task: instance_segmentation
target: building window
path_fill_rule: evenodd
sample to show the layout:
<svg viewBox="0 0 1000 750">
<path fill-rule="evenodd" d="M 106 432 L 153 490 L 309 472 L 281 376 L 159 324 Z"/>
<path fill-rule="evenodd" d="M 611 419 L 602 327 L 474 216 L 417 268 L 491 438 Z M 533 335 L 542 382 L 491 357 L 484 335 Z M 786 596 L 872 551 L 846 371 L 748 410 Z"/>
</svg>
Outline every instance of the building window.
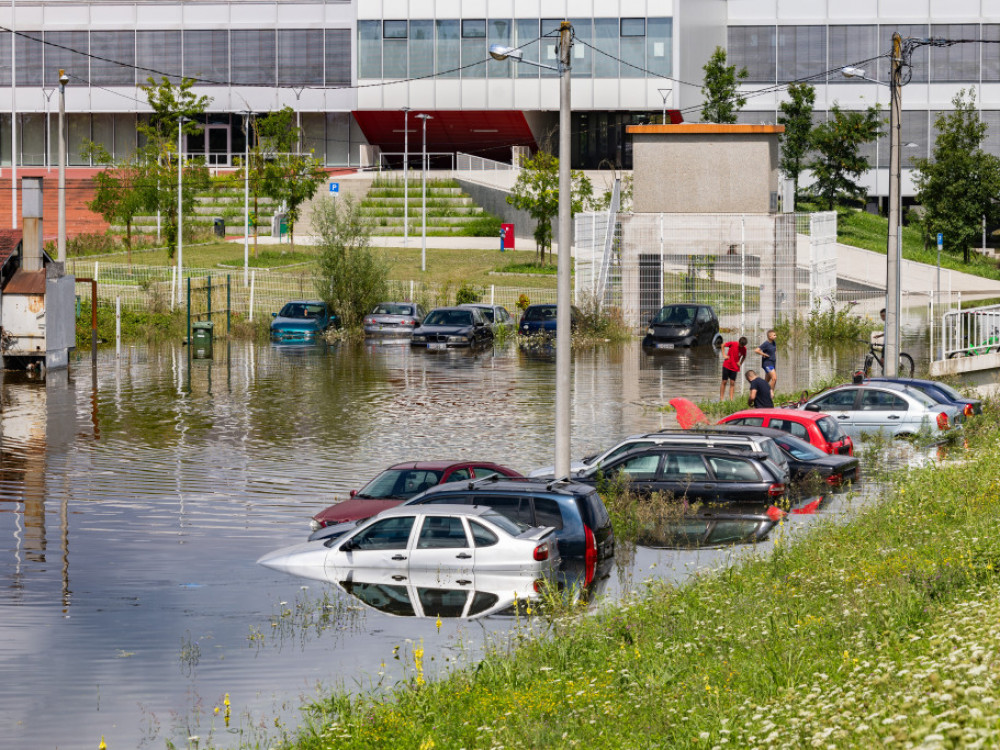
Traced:
<svg viewBox="0 0 1000 750">
<path fill-rule="evenodd" d="M 646 66 L 651 75 L 670 76 L 672 72 L 672 18 L 649 18 L 647 25 L 646 50 Z"/>
<path fill-rule="evenodd" d="M 231 33 L 232 44 L 231 51 L 231 71 L 234 85 L 253 85 L 274 86 L 276 78 L 276 34 L 275 30 L 259 29 L 233 29 Z"/>
<path fill-rule="evenodd" d="M 778 28 L 777 63 L 778 82 L 784 82 L 800 80 L 824 73 L 827 69 L 826 50 L 826 26 L 785 26 Z"/>
<path fill-rule="evenodd" d="M 135 31 L 92 31 L 90 35 L 90 46 L 93 57 L 90 62 L 91 68 L 91 83 L 95 85 L 114 86 L 133 86 L 135 82 Z"/>
<path fill-rule="evenodd" d="M 459 76 L 458 69 L 461 65 L 461 50 L 460 27 L 459 20 L 436 20 L 436 49 L 437 53 L 436 72 L 441 78 L 455 78 Z"/>
<path fill-rule="evenodd" d="M 180 31 L 151 31 L 136 31 L 137 64 L 139 68 L 136 72 L 137 81 L 145 85 L 150 77 L 159 82 L 165 73 L 172 84 L 180 83 L 181 75 L 181 61 L 182 39 Z M 223 81 L 229 81 L 227 74 Z"/>
<path fill-rule="evenodd" d="M 486 41 L 486 20 L 462 20 L 461 25 L 462 32 L 461 51 L 461 61 L 462 69 L 461 73 L 463 78 L 485 78 L 487 69 L 486 60 L 488 56 Z"/>
<path fill-rule="evenodd" d="M 382 42 L 381 21 L 358 21 L 358 79 L 378 79 L 382 77 Z"/>
<path fill-rule="evenodd" d="M 46 46 L 44 53 L 45 67 L 43 78 L 46 86 L 59 86 L 59 70 L 64 69 L 74 83 L 89 82 L 90 78 L 88 51 L 89 53 L 89 33 L 85 31 L 48 32 L 43 33 Z M 16 84 L 20 86 L 25 84 L 19 79 Z"/>
<path fill-rule="evenodd" d="M 488 45 L 499 44 L 505 46 L 512 46 L 512 22 L 508 19 L 493 19 L 488 22 Z M 487 65 L 488 74 L 490 78 L 510 78 L 512 74 L 512 68 L 517 64 L 509 60 L 498 61 L 490 59 Z"/>
<path fill-rule="evenodd" d="M 774 83 L 776 79 L 776 30 L 774 26 L 734 26 L 728 28 L 728 64 L 736 66 L 737 70 L 747 68 L 748 76 L 743 82 L 750 83 Z"/>
<path fill-rule="evenodd" d="M 309 29 L 287 30 L 283 29 L 278 31 L 277 41 L 278 79 L 278 86 L 305 86 L 310 85 L 323 86 L 324 70 L 323 52 L 324 46 L 323 29 Z"/>
<path fill-rule="evenodd" d="M 409 57 L 409 74 L 411 78 L 431 77 L 434 72 L 434 22 L 430 20 L 416 20 L 410 22 L 408 51 Z"/>
<path fill-rule="evenodd" d="M 645 24 L 645 19 L 641 18 L 623 18 L 620 22 L 621 31 L 620 32 L 621 37 L 642 37 L 646 35 Z"/>
<path fill-rule="evenodd" d="M 995 45 L 965 44 L 958 44 L 950 46 L 930 48 L 930 82 L 978 82 L 980 75 L 980 50 Z M 931 26 L 931 36 L 935 38 L 954 39 L 980 39 L 979 24 L 956 24 L 944 25 L 936 24 Z"/>
<path fill-rule="evenodd" d="M 224 29 L 218 30 L 187 30 L 183 32 L 183 71 L 185 77 L 197 79 L 199 85 L 224 85 L 230 80 L 229 69 L 229 31 Z"/>
<path fill-rule="evenodd" d="M 407 38 L 408 30 L 407 21 L 394 21 L 383 21 L 383 67 L 382 78 L 390 78 L 403 79 L 407 77 L 407 50 L 408 42 Z"/>
<path fill-rule="evenodd" d="M 462 35 L 463 39 L 486 39 L 486 20 L 462 20 Z"/>
<path fill-rule="evenodd" d="M 829 67 L 832 71 L 829 76 L 829 83 L 852 83 L 851 79 L 844 77 L 838 70 L 846 66 L 858 66 L 864 68 L 873 78 L 876 72 L 874 59 L 878 55 L 876 37 L 877 27 L 873 25 L 836 25 L 828 27 Z"/>
<path fill-rule="evenodd" d="M 621 57 L 622 63 L 620 71 L 621 78 L 639 78 L 646 76 L 645 70 L 646 66 L 645 53 L 646 42 L 645 37 L 645 19 L 621 19 Z"/>
<path fill-rule="evenodd" d="M 345 28 L 341 29 L 325 29 L 325 86 L 330 87 L 347 87 L 351 85 L 351 34 L 350 29 Z"/>
<path fill-rule="evenodd" d="M 387 20 L 383 22 L 383 37 L 386 39 L 406 39 L 408 36 L 408 22 L 405 20 Z"/>
<path fill-rule="evenodd" d="M 541 59 L 540 47 L 539 19 L 518 19 L 514 22 L 515 34 L 514 45 L 523 50 L 525 57 L 532 59 Z M 539 78 L 539 68 L 529 65 L 509 63 L 515 78 Z"/>
<path fill-rule="evenodd" d="M 595 18 L 594 23 L 594 46 L 600 52 L 595 52 L 594 59 L 594 78 L 619 78 L 619 24 L 615 19 L 603 18 Z"/>
</svg>

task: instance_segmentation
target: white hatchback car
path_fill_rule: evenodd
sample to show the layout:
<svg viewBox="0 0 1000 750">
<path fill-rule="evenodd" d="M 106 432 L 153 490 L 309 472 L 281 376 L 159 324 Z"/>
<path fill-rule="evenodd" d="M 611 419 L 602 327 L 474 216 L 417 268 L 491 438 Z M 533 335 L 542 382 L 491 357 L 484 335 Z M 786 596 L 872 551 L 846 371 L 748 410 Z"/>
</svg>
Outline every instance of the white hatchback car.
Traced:
<svg viewBox="0 0 1000 750">
<path fill-rule="evenodd" d="M 803 408 L 810 411 L 826 413 L 835 418 L 845 432 L 853 438 L 858 438 L 863 433 L 880 431 L 892 436 L 914 435 L 922 431 L 946 431 L 964 422 L 965 416 L 959 407 L 938 403 L 918 389 L 894 383 L 865 384 L 837 386 L 821 393 L 808 401 Z"/>
<path fill-rule="evenodd" d="M 516 522 L 486 506 L 450 505 L 405 505 L 387 510 L 362 523 L 352 532 L 330 539 L 320 539 L 269 553 L 258 560 L 259 564 L 305 577 L 318 578 L 317 571 L 329 568 L 378 568 L 404 575 L 416 570 L 485 572 L 492 573 L 510 572 L 547 576 L 558 569 L 560 560 L 554 527 L 532 527 Z"/>
</svg>

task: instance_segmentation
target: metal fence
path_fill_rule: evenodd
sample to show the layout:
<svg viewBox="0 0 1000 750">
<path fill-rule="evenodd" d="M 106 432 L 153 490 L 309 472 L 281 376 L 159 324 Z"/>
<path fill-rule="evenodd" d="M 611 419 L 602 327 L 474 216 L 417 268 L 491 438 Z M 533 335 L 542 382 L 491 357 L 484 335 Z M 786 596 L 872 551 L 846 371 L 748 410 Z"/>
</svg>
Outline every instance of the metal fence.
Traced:
<svg viewBox="0 0 1000 750">
<path fill-rule="evenodd" d="M 956 356 L 970 356 L 1000 351 L 1000 305 L 990 305 L 967 310 L 955 310 L 944 313 L 942 317 L 941 343 L 943 351 L 942 358 L 950 358 Z"/>
<path fill-rule="evenodd" d="M 766 328 L 782 317 L 793 317 L 837 298 L 836 244 L 836 214 L 616 214 L 612 222 L 608 212 L 579 215 L 576 220 L 577 260 L 576 290 L 578 299 L 590 295 L 621 308 L 627 322 L 639 329 L 660 306 L 674 302 L 696 302 L 713 306 L 726 326 L 749 330 Z"/>
<path fill-rule="evenodd" d="M 456 152 L 455 157 L 456 158 L 455 169 L 459 171 L 519 171 L 520 168 L 512 164 L 485 158 L 460 152 Z"/>
<path fill-rule="evenodd" d="M 313 270 L 283 270 L 251 269 L 245 285 L 243 269 L 186 270 L 178 286 L 176 267 L 154 267 L 78 259 L 68 259 L 67 272 L 79 278 L 97 279 L 98 304 L 112 306 L 118 298 L 124 311 L 165 311 L 187 306 L 187 283 L 191 280 L 192 312 L 201 317 L 210 304 L 213 312 L 218 315 L 228 307 L 231 312 L 250 319 L 268 317 L 290 299 L 314 298 L 318 296 L 318 277 Z M 392 281 L 390 295 L 396 298 L 416 301 L 427 307 L 455 304 L 458 286 L 426 283 L 415 281 Z M 482 301 L 504 306 L 515 314 L 518 302 L 523 294 L 529 302 L 556 303 L 556 290 L 490 285 L 478 289 Z M 91 288 L 89 284 L 79 284 L 76 292 L 82 304 L 90 305 Z"/>
</svg>

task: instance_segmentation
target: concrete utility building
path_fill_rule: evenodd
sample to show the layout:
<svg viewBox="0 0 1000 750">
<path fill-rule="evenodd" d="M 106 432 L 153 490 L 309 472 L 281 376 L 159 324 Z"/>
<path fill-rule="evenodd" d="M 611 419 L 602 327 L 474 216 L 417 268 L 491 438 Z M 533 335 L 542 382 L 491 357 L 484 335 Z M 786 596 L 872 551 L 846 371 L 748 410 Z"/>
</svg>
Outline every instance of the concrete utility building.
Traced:
<svg viewBox="0 0 1000 750">
<path fill-rule="evenodd" d="M 687 121 L 699 120 L 702 67 L 717 44 L 729 48 L 729 61 L 749 71 L 741 87 L 748 98 L 739 122 L 746 124 L 774 124 L 787 82 L 806 78 L 817 86 L 817 119 L 822 121 L 833 102 L 852 109 L 889 101 L 886 86 L 840 76 L 844 65 L 864 67 L 871 78 L 885 81 L 890 34 L 972 40 L 949 47 L 917 50 L 903 96 L 904 161 L 930 153 L 935 115 L 949 108 L 957 90 L 972 87 L 990 129 L 989 150 L 1000 154 L 1000 45 L 978 41 L 1000 41 L 1000 0 L 517 0 L 328 0 L 263 3 L 244 0 L 85 2 L 78 0 L 25 0 L 0 7 L 0 61 L 0 110 L 0 166 L 44 168 L 54 163 L 58 69 L 71 75 L 67 95 L 70 166 L 88 167 L 83 144 L 90 139 L 120 157 L 136 147 L 136 121 L 149 111 L 138 85 L 149 77 L 196 78 L 196 92 L 213 98 L 199 134 L 186 136 L 185 151 L 214 166 L 227 167 L 244 148 L 243 111 L 266 112 L 287 105 L 299 112 L 307 146 L 329 167 L 368 165 L 383 159 L 398 166 L 406 129 L 412 152 L 419 149 L 420 132 L 412 117 L 405 128 L 402 108 L 434 115 L 427 128 L 428 147 L 438 165 L 449 165 L 457 151 L 509 161 L 513 148 L 533 148 L 550 141 L 557 123 L 558 81 L 555 72 L 488 58 L 492 43 L 523 47 L 525 59 L 554 63 L 558 22 L 567 16 L 576 30 L 573 57 L 573 167 L 590 169 L 612 164 L 631 169 L 633 157 L 626 125 L 648 122 L 666 111 Z M 872 194 L 888 193 L 888 149 L 883 141 L 870 149 L 876 167 L 867 178 Z M 913 192 L 907 168 L 903 193 Z"/>
</svg>

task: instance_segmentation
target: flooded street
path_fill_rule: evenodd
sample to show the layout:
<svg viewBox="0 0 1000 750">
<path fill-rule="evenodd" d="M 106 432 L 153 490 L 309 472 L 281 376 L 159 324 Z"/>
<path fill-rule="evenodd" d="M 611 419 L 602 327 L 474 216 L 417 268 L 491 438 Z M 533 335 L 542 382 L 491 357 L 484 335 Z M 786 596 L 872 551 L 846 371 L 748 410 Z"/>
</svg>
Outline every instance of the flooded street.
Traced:
<svg viewBox="0 0 1000 750">
<path fill-rule="evenodd" d="M 103 735 L 110 749 L 202 743 L 231 748 L 295 730 L 300 703 L 325 685 L 365 691 L 413 674 L 412 648 L 424 648 L 424 671 L 430 673 L 475 659 L 486 641 L 518 625 L 510 616 L 467 621 L 386 616 L 320 582 L 295 578 L 254 564 L 266 552 L 305 540 L 311 516 L 397 461 L 419 459 L 487 459 L 523 472 L 553 462 L 554 355 L 524 352 L 514 346 L 482 355 L 412 351 L 405 345 L 287 347 L 216 343 L 215 359 L 188 361 L 183 346 L 127 348 L 119 360 L 103 352 L 95 369 L 85 356 L 43 382 L 4 372 L 0 393 L 0 659 L 1 745 L 14 748 L 96 747 Z M 721 358 L 711 350 L 646 356 L 633 344 L 573 352 L 572 457 L 590 454 L 628 434 L 673 426 L 673 416 L 657 409 L 673 397 L 718 398 Z M 681 582 L 699 568 L 717 566 L 754 549 L 640 550 L 607 580 L 604 593 L 617 598 L 652 576 Z M 779 389 L 787 393 L 860 366 L 861 344 L 844 351 L 779 358 Z M 858 499 L 840 495 L 824 505 L 818 516 L 840 516 Z M 813 524 L 817 516 L 792 516 L 779 535 Z M 926 342 L 915 336 L 904 347 L 926 362 Z"/>
</svg>

